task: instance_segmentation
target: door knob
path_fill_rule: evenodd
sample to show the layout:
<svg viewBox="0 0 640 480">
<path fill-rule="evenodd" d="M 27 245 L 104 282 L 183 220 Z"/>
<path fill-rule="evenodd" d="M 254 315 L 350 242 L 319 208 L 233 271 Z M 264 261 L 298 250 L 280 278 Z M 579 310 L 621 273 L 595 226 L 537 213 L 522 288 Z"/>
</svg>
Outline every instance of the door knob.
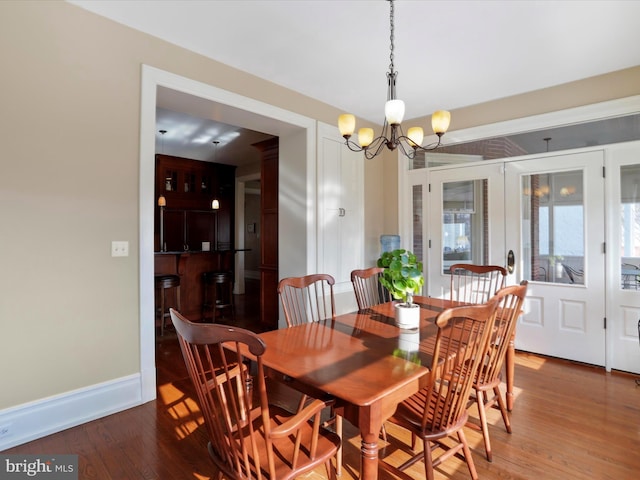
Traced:
<svg viewBox="0 0 640 480">
<path fill-rule="evenodd" d="M 515 255 L 513 251 L 514 250 L 509 250 L 507 258 L 507 270 L 509 274 L 513 273 L 515 266 Z"/>
</svg>

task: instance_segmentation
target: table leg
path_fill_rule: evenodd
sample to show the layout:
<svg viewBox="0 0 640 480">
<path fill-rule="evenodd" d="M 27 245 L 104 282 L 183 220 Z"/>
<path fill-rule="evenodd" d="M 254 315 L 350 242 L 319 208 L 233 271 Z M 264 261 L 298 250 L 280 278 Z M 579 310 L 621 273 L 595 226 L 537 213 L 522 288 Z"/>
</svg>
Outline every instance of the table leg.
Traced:
<svg viewBox="0 0 640 480">
<path fill-rule="evenodd" d="M 509 341 L 509 345 L 506 354 L 506 405 L 508 411 L 512 411 L 514 402 L 514 392 L 513 394 L 514 386 L 515 360 L 515 344 L 514 346 L 515 332 Z"/>
<path fill-rule="evenodd" d="M 361 452 L 360 479 L 365 480 L 378 480 L 378 471 L 379 449 L 378 444 L 380 432 L 382 424 L 382 416 L 378 406 L 374 405 L 367 407 L 360 407 L 359 416 L 359 423 L 361 439 Z"/>
</svg>

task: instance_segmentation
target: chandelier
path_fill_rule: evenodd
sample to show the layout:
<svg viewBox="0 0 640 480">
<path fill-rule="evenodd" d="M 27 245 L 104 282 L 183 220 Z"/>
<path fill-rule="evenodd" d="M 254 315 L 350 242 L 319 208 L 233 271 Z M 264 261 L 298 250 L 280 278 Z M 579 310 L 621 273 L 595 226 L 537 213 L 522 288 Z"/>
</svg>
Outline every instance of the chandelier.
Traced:
<svg viewBox="0 0 640 480">
<path fill-rule="evenodd" d="M 442 137 L 448 129 L 450 121 L 450 112 L 442 110 L 436 111 L 432 116 L 432 127 L 434 132 L 438 137 L 438 141 L 426 146 L 422 146 L 424 135 L 422 127 L 412 127 L 404 134 L 401 124 L 405 111 L 405 105 L 403 101 L 396 98 L 396 78 L 398 73 L 394 69 L 394 0 L 389 0 L 390 6 L 390 61 L 389 70 L 386 75 L 388 80 L 387 101 L 385 105 L 385 119 L 381 135 L 375 138 L 373 128 L 360 128 L 358 132 L 358 144 L 350 139 L 355 130 L 355 116 L 351 114 L 343 114 L 339 116 L 338 124 L 341 135 L 345 138 L 345 142 L 350 150 L 358 152 L 363 151 L 367 159 L 371 159 L 380 154 L 385 145 L 391 151 L 399 148 L 406 157 L 413 159 L 418 151 L 425 151 L 434 150 L 440 146 Z"/>
</svg>

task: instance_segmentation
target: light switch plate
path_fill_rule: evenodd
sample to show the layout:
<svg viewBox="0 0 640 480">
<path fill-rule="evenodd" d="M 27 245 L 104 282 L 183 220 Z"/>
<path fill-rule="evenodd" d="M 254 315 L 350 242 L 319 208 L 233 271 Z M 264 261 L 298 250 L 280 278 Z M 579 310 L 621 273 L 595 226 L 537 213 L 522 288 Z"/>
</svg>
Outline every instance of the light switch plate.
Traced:
<svg viewBox="0 0 640 480">
<path fill-rule="evenodd" d="M 129 254 L 129 241 L 112 241 L 112 246 L 111 253 L 112 257 L 127 257 Z"/>
</svg>

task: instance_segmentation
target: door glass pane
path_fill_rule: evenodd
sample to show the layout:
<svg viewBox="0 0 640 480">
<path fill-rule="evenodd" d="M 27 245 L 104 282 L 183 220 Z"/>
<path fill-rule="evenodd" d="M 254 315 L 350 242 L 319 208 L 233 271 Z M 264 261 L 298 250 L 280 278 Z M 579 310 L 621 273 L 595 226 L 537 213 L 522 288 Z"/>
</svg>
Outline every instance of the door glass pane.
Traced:
<svg viewBox="0 0 640 480">
<path fill-rule="evenodd" d="M 416 255 L 420 262 L 424 262 L 423 257 L 423 216 L 422 185 L 414 185 L 412 193 L 412 205 L 413 227 L 412 252 Z"/>
<path fill-rule="evenodd" d="M 621 288 L 626 289 L 640 290 L 640 165 L 628 165 L 620 168 L 621 201 L 620 222 L 621 282 Z"/>
<path fill-rule="evenodd" d="M 584 262 L 584 243 L 583 171 L 576 171 L 529 175 L 522 177 L 523 208 L 522 213 L 523 243 L 523 273 L 525 279 L 534 281 L 584 285 L 585 281 Z"/>
<path fill-rule="evenodd" d="M 486 205 L 487 191 L 487 179 L 456 182 L 448 182 L 443 184 L 443 236 L 442 240 L 443 250 L 443 273 L 448 275 L 450 266 L 457 263 L 478 264 L 488 264 L 488 217 Z"/>
</svg>

